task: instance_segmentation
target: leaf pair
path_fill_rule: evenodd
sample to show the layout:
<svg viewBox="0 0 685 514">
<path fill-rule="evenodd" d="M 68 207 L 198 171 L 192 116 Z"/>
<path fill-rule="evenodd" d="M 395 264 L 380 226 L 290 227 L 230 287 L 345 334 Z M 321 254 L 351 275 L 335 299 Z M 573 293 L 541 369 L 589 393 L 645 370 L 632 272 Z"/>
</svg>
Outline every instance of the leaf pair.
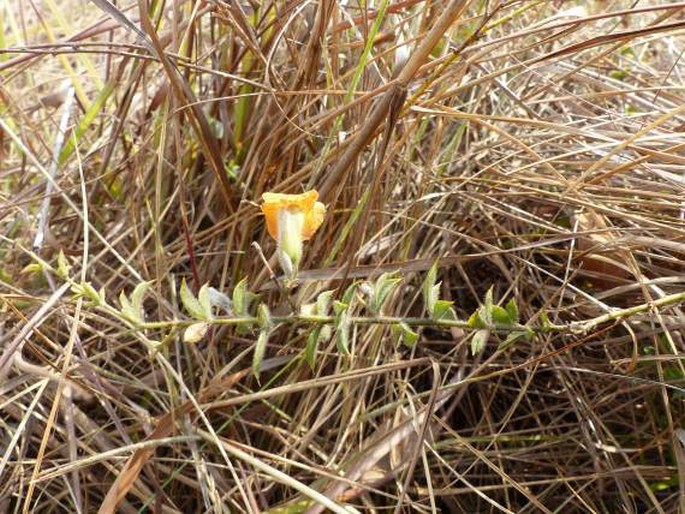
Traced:
<svg viewBox="0 0 685 514">
<path fill-rule="evenodd" d="M 319 324 L 312 329 L 308 336 L 304 354 L 305 360 L 313 371 L 314 368 L 318 344 L 325 341 L 329 340 L 332 334 L 332 330 L 330 325 L 323 325 Z M 334 292 L 332 289 L 319 294 L 315 303 L 312 307 L 311 314 L 318 316 L 328 316 L 331 306 L 331 302 Z"/>
<path fill-rule="evenodd" d="M 452 307 L 455 302 L 440 299 L 439 296 L 441 282 L 436 283 L 437 277 L 438 261 L 436 261 L 428 272 L 423 284 L 422 289 L 423 297 L 426 309 L 430 318 L 435 321 L 444 320 L 453 320 L 457 319 L 456 313 Z"/>
<path fill-rule="evenodd" d="M 124 291 L 120 291 L 119 300 L 121 307 L 121 313 L 130 321 L 136 324 L 142 324 L 145 322 L 143 304 L 144 296 L 152 282 L 148 281 L 149 282 L 142 282 L 135 287 L 131 295 L 131 299 L 128 298 Z"/>
<path fill-rule="evenodd" d="M 471 349 L 472 355 L 476 355 L 484 349 L 486 344 L 493 329 L 511 329 L 504 342 L 500 345 L 500 349 L 507 348 L 517 340 L 521 338 L 530 338 L 533 331 L 526 327 L 522 330 L 520 328 L 520 317 L 518 307 L 513 298 L 508 301 L 504 308 L 494 303 L 493 298 L 493 287 L 490 287 L 485 295 L 483 305 L 472 314 L 467 323 L 470 327 L 479 329 L 474 334 L 471 340 Z"/>
<path fill-rule="evenodd" d="M 355 306 L 356 294 L 360 284 L 357 281 L 349 286 L 343 295 L 340 301 L 333 301 L 333 308 L 336 318 L 335 322 L 336 330 L 336 347 L 339 352 L 346 355 L 350 354 L 349 348 L 351 320 L 352 312 Z"/>
<path fill-rule="evenodd" d="M 232 313 L 232 304 L 228 297 L 216 289 L 206 284 L 201 287 L 197 297 L 192 293 L 184 278 L 181 283 L 180 292 L 180 299 L 182 304 L 191 317 L 199 322 L 191 325 L 184 331 L 183 341 L 187 343 L 196 343 L 203 339 L 209 329 L 210 323 L 214 318 L 214 308 L 220 308 L 228 313 Z"/>
<path fill-rule="evenodd" d="M 504 308 L 493 303 L 493 287 L 491 286 L 485 294 L 483 305 L 469 318 L 468 323 L 470 327 L 487 329 L 512 327 L 519 324 L 519 315 L 518 308 L 514 299 L 510 299 Z"/>
<path fill-rule="evenodd" d="M 375 283 L 367 283 L 370 294 L 368 306 L 373 314 L 380 315 L 383 306 L 390 295 L 401 281 L 398 272 L 394 272 L 392 273 L 384 273 L 377 279 Z"/>
</svg>

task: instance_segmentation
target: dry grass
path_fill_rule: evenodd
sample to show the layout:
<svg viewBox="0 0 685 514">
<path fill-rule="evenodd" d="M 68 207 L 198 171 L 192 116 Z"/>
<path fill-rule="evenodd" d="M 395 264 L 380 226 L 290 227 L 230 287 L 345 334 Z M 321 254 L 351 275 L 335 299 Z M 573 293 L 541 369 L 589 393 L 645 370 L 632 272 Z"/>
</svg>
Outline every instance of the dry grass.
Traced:
<svg viewBox="0 0 685 514">
<path fill-rule="evenodd" d="M 5 512 L 316 512 L 354 508 L 361 512 L 590 512 L 685 513 L 685 377 L 682 298 L 685 283 L 684 52 L 685 4 L 618 1 L 459 1 L 345 2 L 157 2 L 142 17 L 137 5 L 46 1 L 1 3 L 0 256 L 1 339 L 0 374 L 0 508 Z M 259 381 L 250 369 L 258 333 L 216 324 L 199 344 L 183 344 L 180 327 L 189 317 L 177 293 L 184 278 L 196 292 L 204 282 L 229 295 L 242 277 L 277 317 L 329 290 L 340 296 L 352 282 L 399 269 L 404 280 L 385 305 L 386 316 L 422 317 L 421 283 L 437 258 L 442 297 L 453 300 L 458 318 L 467 320 L 492 285 L 495 302 L 516 299 L 522 321 L 540 333 L 504 349 L 493 332 L 482 353 L 472 356 L 470 327 L 428 325 L 413 348 L 400 345 L 387 324 L 353 323 L 347 356 L 331 341 L 321 344 L 312 370 L 302 358 L 313 323 L 280 323 L 270 333 Z M 287 293 L 275 287 L 253 241 L 270 257 L 274 252 L 257 205 L 263 191 L 297 192 L 317 187 L 328 206 L 326 222 L 306 247 L 299 287 Z M 119 310 L 118 294 L 151 280 L 144 304 L 147 327 L 134 326 Z M 641 304 L 648 308 L 576 331 L 569 325 Z M 69 287 L 87 282 L 104 293 L 107 304 L 96 305 Z M 70 267 L 68 278 L 56 271 L 61 250 Z M 369 316 L 360 304 L 354 315 Z"/>
</svg>

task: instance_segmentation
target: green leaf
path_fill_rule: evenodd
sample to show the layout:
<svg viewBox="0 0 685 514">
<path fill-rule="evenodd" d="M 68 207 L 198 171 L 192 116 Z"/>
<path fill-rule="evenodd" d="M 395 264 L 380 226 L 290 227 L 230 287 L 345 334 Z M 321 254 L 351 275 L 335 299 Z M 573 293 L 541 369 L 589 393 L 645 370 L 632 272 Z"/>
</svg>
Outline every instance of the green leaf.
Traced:
<svg viewBox="0 0 685 514">
<path fill-rule="evenodd" d="M 482 329 L 475 332 L 472 338 L 470 347 L 472 355 L 474 356 L 482 352 L 488 340 L 490 335 L 490 331 L 486 329 Z"/>
<path fill-rule="evenodd" d="M 104 286 L 103 286 L 98 290 L 99 304 L 101 305 L 105 305 L 107 304 L 106 299 L 106 291 Z"/>
<path fill-rule="evenodd" d="M 432 320 L 434 316 L 434 306 L 439 297 L 440 283 L 436 284 L 438 265 L 438 261 L 436 260 L 429 270 L 423 283 L 422 287 L 423 299 L 429 316 Z"/>
<path fill-rule="evenodd" d="M 505 326 L 509 326 L 513 323 L 509 313 L 506 309 L 501 307 L 497 305 L 492 305 L 490 308 L 490 314 L 492 319 L 496 324 Z"/>
<path fill-rule="evenodd" d="M 350 355 L 349 346 L 349 338 L 350 320 L 348 312 L 345 309 L 338 317 L 336 328 L 336 346 L 339 352 L 345 355 Z"/>
<path fill-rule="evenodd" d="M 519 311 L 516 302 L 514 298 L 512 298 L 506 304 L 505 308 L 509 315 L 511 322 L 517 324 L 520 322 L 519 319 Z"/>
<path fill-rule="evenodd" d="M 242 322 L 237 324 L 236 327 L 236 332 L 237 334 L 242 336 L 247 335 L 252 333 L 254 326 L 254 324 L 246 321 L 247 322 Z"/>
<path fill-rule="evenodd" d="M 209 319 L 206 315 L 204 309 L 200 303 L 195 297 L 189 288 L 185 280 L 183 278 L 180 289 L 180 295 L 181 303 L 192 318 L 202 321 L 206 321 Z"/>
<path fill-rule="evenodd" d="M 437 300 L 434 305 L 434 311 L 432 319 L 437 320 L 456 320 L 457 318 L 456 313 L 452 307 L 454 302 L 445 300 Z"/>
<path fill-rule="evenodd" d="M 119 302 L 121 306 L 121 313 L 129 320 L 135 323 L 141 323 L 142 321 L 139 310 L 135 309 L 129 300 L 124 291 L 121 291 L 119 297 Z"/>
<path fill-rule="evenodd" d="M 327 316 L 330 308 L 332 298 L 335 292 L 334 290 L 328 290 L 321 293 L 317 296 L 316 305 L 316 314 L 322 316 Z"/>
<path fill-rule="evenodd" d="M 257 310 L 257 318 L 259 327 L 263 330 L 267 330 L 272 328 L 273 324 L 269 310 L 266 304 L 260 303 Z"/>
<path fill-rule="evenodd" d="M 376 282 L 375 286 L 373 288 L 373 293 L 369 307 L 373 313 L 380 314 L 382 308 L 387 298 L 401 281 L 397 272 L 392 273 L 385 273 L 380 276 Z"/>
<path fill-rule="evenodd" d="M 419 336 L 417 332 L 413 331 L 406 323 L 402 322 L 396 325 L 399 330 L 402 344 L 410 348 L 414 346 L 418 340 Z"/>
<path fill-rule="evenodd" d="M 83 296 L 84 296 L 95 303 L 100 305 L 101 298 L 99 293 L 95 289 L 90 282 L 85 282 L 81 284 Z"/>
<path fill-rule="evenodd" d="M 430 317 L 433 318 L 435 317 L 436 304 L 440 301 L 439 298 L 441 283 L 437 283 L 439 284 L 434 285 L 431 292 L 431 296 L 428 300 L 432 303 L 429 303 L 428 312 Z"/>
<path fill-rule="evenodd" d="M 484 304 L 488 309 L 492 307 L 494 303 L 493 300 L 493 286 L 491 286 L 487 291 L 484 298 Z"/>
<path fill-rule="evenodd" d="M 132 293 L 131 300 L 132 305 L 134 309 L 139 315 L 141 321 L 144 321 L 144 314 L 143 303 L 144 297 L 147 291 L 151 285 L 153 281 L 147 281 L 139 284 L 135 287 Z"/>
<path fill-rule="evenodd" d="M 319 340 L 319 336 L 321 331 L 322 326 L 317 326 L 308 334 L 307 344 L 305 348 L 304 356 L 306 361 L 310 368 L 310 369 L 314 370 L 317 348 Z"/>
<path fill-rule="evenodd" d="M 31 263 L 27 265 L 19 272 L 22 274 L 35 274 L 39 273 L 43 271 L 43 267 L 41 264 L 37 263 Z"/>
<path fill-rule="evenodd" d="M 349 306 L 348 304 L 335 300 L 333 303 L 333 309 L 335 314 L 338 315 L 347 310 Z"/>
<path fill-rule="evenodd" d="M 477 311 L 479 319 L 484 327 L 491 327 L 493 324 L 492 313 L 491 306 L 489 309 L 486 305 L 482 305 Z"/>
<path fill-rule="evenodd" d="M 540 317 L 541 319 L 541 326 L 544 330 L 548 329 L 552 325 L 548 315 L 546 311 L 541 311 Z"/>
<path fill-rule="evenodd" d="M 523 338 L 529 340 L 531 334 L 527 331 L 513 331 L 508 334 L 506 338 L 499 346 L 499 350 L 504 350 L 510 347 L 517 341 Z"/>
<path fill-rule="evenodd" d="M 485 328 L 485 327 L 480 317 L 478 310 L 477 310 L 472 313 L 472 314 L 467 321 L 467 323 L 468 327 L 475 328 Z"/>
<path fill-rule="evenodd" d="M 261 330 L 258 337 L 253 355 L 252 368 L 254 375 L 259 379 L 261 367 L 265 353 L 268 340 L 269 332 L 268 330 Z"/>
<path fill-rule="evenodd" d="M 198 301 L 206 317 L 210 320 L 213 316 L 211 298 L 208 284 L 204 284 L 200 289 L 198 295 Z"/>
<path fill-rule="evenodd" d="M 235 287 L 233 291 L 232 297 L 233 301 L 233 308 L 235 315 L 241 317 L 247 315 L 249 305 L 249 301 L 247 293 L 247 278 L 243 278 Z"/>
<path fill-rule="evenodd" d="M 341 299 L 341 303 L 347 304 L 348 306 L 352 305 L 356 293 L 359 286 L 359 282 L 355 282 L 348 287 L 343 295 Z"/>
<path fill-rule="evenodd" d="M 101 288 L 100 292 L 96 291 L 90 282 L 81 282 L 83 283 L 73 284 L 70 289 L 77 297 L 82 297 L 92 301 L 96 305 L 104 305 L 106 304 L 104 288 Z"/>
<path fill-rule="evenodd" d="M 483 328 L 487 327 L 491 327 L 494 323 L 493 316 L 494 311 L 493 296 L 493 287 L 491 286 L 487 291 L 485 295 L 483 304 L 477 311 Z"/>
<path fill-rule="evenodd" d="M 69 276 L 71 267 L 68 262 L 63 251 L 60 249 L 57 259 L 57 265 L 58 263 L 57 271 L 57 275 L 61 278 L 66 280 Z"/>
<path fill-rule="evenodd" d="M 253 301 L 259 296 L 247 290 L 247 278 L 243 278 L 235 287 L 233 291 L 233 311 L 236 316 L 243 317 L 249 316 L 250 307 Z"/>
<path fill-rule="evenodd" d="M 236 285 L 233 291 L 233 312 L 236 317 L 250 317 L 249 311 L 252 301 L 258 297 L 247 290 L 247 279 L 245 278 Z M 245 335 L 250 333 L 253 328 L 253 323 L 249 322 L 244 322 L 236 325 L 236 332 L 240 335 Z"/>
</svg>

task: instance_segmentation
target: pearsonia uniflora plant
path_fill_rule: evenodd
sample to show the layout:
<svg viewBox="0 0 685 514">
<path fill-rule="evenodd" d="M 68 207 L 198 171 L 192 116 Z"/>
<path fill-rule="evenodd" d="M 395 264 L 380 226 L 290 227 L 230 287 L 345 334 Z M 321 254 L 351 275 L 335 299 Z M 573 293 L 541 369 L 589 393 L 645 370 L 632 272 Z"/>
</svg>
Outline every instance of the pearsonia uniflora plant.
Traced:
<svg viewBox="0 0 685 514">
<path fill-rule="evenodd" d="M 499 334 L 503 345 L 507 345 L 519 338 L 532 336 L 536 330 L 520 324 L 515 302 L 511 299 L 504 308 L 493 303 L 491 289 L 486 295 L 483 305 L 467 320 L 458 320 L 451 302 L 439 299 L 438 293 L 440 284 L 435 282 L 437 275 L 437 263 L 428 272 L 422 287 L 426 315 L 422 317 L 397 317 L 385 315 L 384 308 L 397 288 L 408 286 L 394 273 L 384 273 L 374 280 L 352 283 L 337 300 L 331 290 L 320 292 L 311 303 L 299 306 L 298 310 L 285 315 L 273 316 L 267 303 L 256 301 L 259 297 L 249 291 L 247 280 L 240 281 L 228 295 L 206 284 L 195 295 L 182 279 L 179 290 L 179 298 L 188 319 L 169 321 L 151 321 L 146 319 L 143 304 L 150 282 L 142 282 L 129 294 L 120 292 L 118 306 L 111 305 L 104 290 L 97 291 L 88 283 L 72 283 L 73 293 L 91 301 L 95 306 L 120 319 L 138 331 L 169 329 L 168 335 L 160 341 L 144 339 L 152 351 L 156 351 L 171 337 L 181 333 L 184 343 L 198 343 L 207 335 L 211 326 L 232 325 L 242 334 L 253 334 L 256 338 L 253 360 L 253 371 L 258 376 L 269 337 L 278 326 L 289 324 L 310 325 L 303 356 L 311 367 L 315 364 L 318 346 L 334 337 L 337 350 L 342 354 L 351 354 L 352 329 L 368 325 L 386 325 L 390 328 L 396 342 L 411 347 L 419 342 L 421 327 L 445 328 L 458 327 L 471 330 L 471 349 L 474 354 L 483 351 L 492 334 Z M 67 279 L 68 271 L 61 265 L 59 275 Z"/>
<path fill-rule="evenodd" d="M 511 299 L 504 308 L 494 303 L 491 288 L 486 295 L 483 304 L 466 320 L 458 319 L 451 302 L 439 298 L 437 293 L 440 285 L 435 283 L 438 265 L 433 265 L 423 284 L 423 295 L 426 317 L 398 317 L 385 315 L 384 308 L 394 291 L 405 285 L 396 273 L 386 273 L 371 281 L 356 282 L 349 286 L 338 299 L 334 299 L 334 291 L 327 290 L 319 293 L 312 302 L 299 306 L 299 310 L 273 317 L 266 303 L 255 301 L 258 297 L 247 289 L 247 280 L 243 280 L 233 289 L 231 298 L 206 284 L 195 297 L 183 280 L 180 286 L 180 300 L 191 319 L 184 322 L 183 340 L 187 343 L 196 343 L 204 337 L 212 325 L 233 325 L 243 334 L 253 333 L 257 337 L 253 361 L 254 372 L 258 375 L 268 339 L 274 329 L 280 325 L 297 323 L 310 326 L 303 355 L 310 366 L 314 366 L 318 346 L 334 337 L 337 349 L 342 355 L 351 353 L 352 329 L 366 325 L 389 325 L 395 341 L 411 348 L 420 341 L 419 331 L 423 327 L 445 328 L 454 327 L 470 329 L 472 354 L 482 352 L 493 334 L 497 334 L 502 349 L 520 338 L 529 338 L 543 327 L 532 328 L 521 324 L 516 303 Z M 131 300 L 132 308 L 136 309 L 135 300 Z M 121 312 L 128 303 L 124 300 Z"/>
<path fill-rule="evenodd" d="M 185 319 L 151 321 L 147 319 L 143 303 L 149 294 L 150 282 L 140 282 L 129 295 L 120 291 L 117 305 L 111 304 L 105 289 L 96 290 L 89 282 L 80 282 L 71 278 L 71 268 L 65 255 L 59 252 L 55 268 L 33 253 L 34 263 L 29 266 L 36 271 L 49 272 L 68 283 L 76 297 L 86 299 L 96 308 L 127 326 L 152 353 L 159 351 L 180 335 L 186 344 L 198 343 L 208 335 L 212 326 L 234 326 L 237 333 L 255 337 L 252 366 L 255 375 L 259 375 L 268 341 L 278 327 L 296 324 L 307 330 L 307 341 L 301 355 L 312 368 L 316 362 L 318 347 L 334 338 L 338 352 L 343 356 L 354 352 L 354 330 L 367 325 L 389 326 L 395 343 L 411 347 L 420 343 L 421 328 L 446 329 L 457 327 L 464 329 L 473 355 L 483 352 L 491 341 L 498 341 L 497 350 L 503 351 L 520 339 L 529 340 L 538 333 L 555 332 L 582 333 L 600 325 L 654 309 L 685 301 L 685 293 L 671 294 L 652 302 L 612 312 L 586 320 L 553 325 L 543 310 L 535 324 L 522 322 L 515 299 L 510 299 L 502 306 L 493 297 L 493 288 L 487 291 L 479 307 L 466 319 L 459 319 L 451 301 L 440 298 L 440 285 L 437 281 L 439 260 L 428 271 L 421 285 L 423 312 L 415 317 L 388 316 L 385 311 L 394 293 L 402 289 L 416 286 L 406 282 L 397 273 L 385 273 L 372 280 L 354 282 L 338 297 L 334 291 L 324 290 L 314 296 L 313 302 L 298 306 L 291 303 L 291 312 L 273 316 L 268 305 L 249 289 L 247 279 L 243 279 L 227 294 L 205 283 L 195 295 L 182 278 L 179 289 L 179 299 L 187 315 Z M 265 194 L 262 207 L 269 233 L 277 240 L 277 256 L 289 284 L 296 282 L 304 242 L 312 237 L 323 221 L 326 208 L 318 202 L 316 190 L 299 195 Z M 283 287 L 280 292 L 287 295 L 291 290 Z"/>
</svg>

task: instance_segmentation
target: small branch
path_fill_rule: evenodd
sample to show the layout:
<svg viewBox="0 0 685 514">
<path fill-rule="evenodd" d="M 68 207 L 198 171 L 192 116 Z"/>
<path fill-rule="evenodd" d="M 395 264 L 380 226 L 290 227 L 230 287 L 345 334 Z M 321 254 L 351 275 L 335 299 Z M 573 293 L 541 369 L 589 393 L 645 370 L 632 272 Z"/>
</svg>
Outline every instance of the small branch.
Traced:
<svg viewBox="0 0 685 514">
<path fill-rule="evenodd" d="M 392 103 L 398 96 L 398 92 L 404 91 L 424 63 L 434 48 L 456 20 L 466 5 L 466 0 L 454 0 L 445 7 L 402 68 L 386 93 L 379 99 L 351 142 L 331 170 L 326 174 L 326 178 L 319 188 L 320 196 L 327 201 L 332 201 L 336 191 L 345 181 L 345 175 L 353 163 L 372 139 L 377 129 L 386 118 L 392 106 L 398 107 Z"/>
<path fill-rule="evenodd" d="M 587 331 L 599 325 L 612 321 L 627 318 L 633 315 L 680 303 L 685 302 L 685 292 L 681 292 L 665 296 L 656 300 L 632 307 L 617 310 L 588 320 L 573 322 L 568 325 L 559 325 L 558 327 L 566 330 L 583 331 Z M 555 329 L 558 326 L 554 325 Z"/>
<path fill-rule="evenodd" d="M 70 86 L 67 90 L 66 97 L 63 104 L 61 118 L 53 149 L 53 158 L 47 170 L 50 178 L 46 180 L 45 189 L 45 194 L 38 215 L 38 226 L 33 243 L 34 252 L 39 253 L 41 252 L 48 225 L 49 217 L 49 207 L 53 192 L 56 182 L 55 182 L 59 164 L 59 154 L 62 149 L 74 98 L 74 87 Z"/>
<path fill-rule="evenodd" d="M 535 333 L 558 333 L 562 332 L 577 333 L 586 332 L 598 326 L 608 322 L 627 318 L 633 315 L 685 302 L 685 292 L 669 295 L 654 301 L 623 309 L 617 310 L 607 314 L 586 320 L 573 322 L 566 324 L 552 324 L 532 325 L 514 324 L 508 325 L 496 323 L 486 327 L 480 326 L 474 327 L 464 320 L 435 319 L 419 317 L 367 316 L 358 316 L 350 317 L 350 323 L 360 325 L 394 325 L 403 323 L 411 327 L 420 327 L 425 326 L 450 328 L 455 327 L 465 329 L 477 330 L 485 328 L 494 332 L 507 333 L 514 331 L 531 331 Z M 273 316 L 272 320 L 275 324 L 294 323 L 298 322 L 314 324 L 333 325 L 337 322 L 336 316 L 302 315 L 294 314 L 283 316 Z M 258 324 L 258 319 L 254 315 L 244 317 L 218 317 L 205 322 L 214 325 L 241 325 Z M 175 320 L 166 322 L 148 322 L 140 324 L 134 324 L 137 329 L 158 329 L 176 327 L 185 327 L 197 322 L 199 320 Z"/>
</svg>

